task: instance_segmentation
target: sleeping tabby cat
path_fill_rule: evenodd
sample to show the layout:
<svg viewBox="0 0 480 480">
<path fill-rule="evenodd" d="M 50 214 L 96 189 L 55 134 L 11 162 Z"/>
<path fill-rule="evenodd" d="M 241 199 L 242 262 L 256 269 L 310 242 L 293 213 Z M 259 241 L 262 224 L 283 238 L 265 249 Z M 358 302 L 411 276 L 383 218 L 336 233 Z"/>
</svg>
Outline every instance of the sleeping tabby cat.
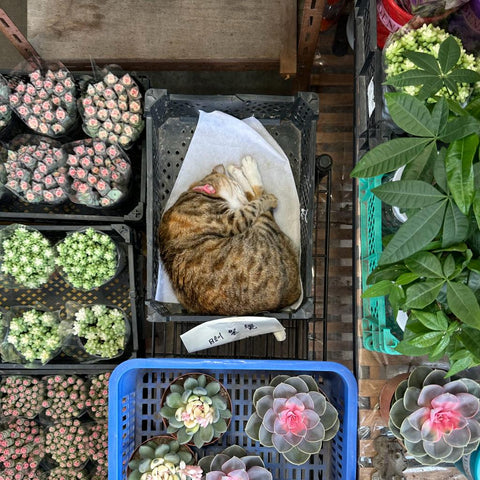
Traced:
<svg viewBox="0 0 480 480">
<path fill-rule="evenodd" d="M 265 192 L 255 160 L 249 156 L 242 159 L 242 167 L 228 166 L 228 174 L 222 165 L 215 167 L 210 174 L 190 187 L 163 216 L 159 229 L 160 255 L 178 300 L 189 312 L 200 314 L 239 315 L 255 314 L 264 311 L 276 311 L 292 304 L 299 298 L 301 291 L 297 254 L 290 240 L 280 229 L 274 219 L 272 211 L 277 205 L 277 197 Z"/>
</svg>

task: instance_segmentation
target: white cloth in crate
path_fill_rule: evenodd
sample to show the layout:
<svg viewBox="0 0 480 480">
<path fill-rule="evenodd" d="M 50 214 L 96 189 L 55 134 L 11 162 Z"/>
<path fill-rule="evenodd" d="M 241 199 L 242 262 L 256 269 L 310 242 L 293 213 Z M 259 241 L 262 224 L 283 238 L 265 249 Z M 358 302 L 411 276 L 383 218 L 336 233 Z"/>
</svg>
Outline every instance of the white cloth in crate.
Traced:
<svg viewBox="0 0 480 480">
<path fill-rule="evenodd" d="M 242 158 L 247 155 L 252 156 L 257 162 L 266 191 L 274 194 L 278 199 L 278 206 L 274 212 L 275 219 L 280 227 L 290 238 L 300 254 L 301 239 L 300 226 L 300 206 L 294 179 L 288 158 L 260 121 L 253 117 L 241 120 L 219 111 L 208 113 L 200 111 L 199 121 L 182 165 L 166 206 L 166 210 L 172 206 L 181 194 L 189 188 L 191 184 L 204 177 L 218 164 L 240 164 Z M 168 277 L 160 261 L 159 266 L 156 301 L 168 303 L 179 303 L 173 291 Z M 303 298 L 300 298 L 292 308 L 297 308 Z"/>
</svg>

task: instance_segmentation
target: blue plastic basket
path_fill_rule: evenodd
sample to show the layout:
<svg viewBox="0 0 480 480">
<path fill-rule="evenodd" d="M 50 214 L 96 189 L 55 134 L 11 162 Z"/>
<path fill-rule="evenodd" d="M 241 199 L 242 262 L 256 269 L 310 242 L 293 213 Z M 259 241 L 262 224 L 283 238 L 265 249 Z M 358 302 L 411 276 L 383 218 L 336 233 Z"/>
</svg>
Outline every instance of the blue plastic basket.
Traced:
<svg viewBox="0 0 480 480">
<path fill-rule="evenodd" d="M 366 290 L 367 286 L 366 281 L 368 276 L 378 264 L 379 259 L 382 252 L 382 203 L 370 190 L 381 184 L 382 176 L 370 178 L 359 179 L 358 183 L 360 208 L 361 250 L 361 267 L 362 291 Z M 362 299 L 362 336 L 364 349 L 395 355 L 399 353 L 395 349 L 399 342 L 399 328 L 388 311 L 387 304 L 385 297 L 376 297 Z"/>
<path fill-rule="evenodd" d="M 202 448 L 198 456 L 208 455 L 222 450 L 227 446 L 235 444 L 242 446 L 250 453 L 260 455 L 276 480 L 352 480 L 356 479 L 357 445 L 357 384 L 352 374 L 345 366 L 332 362 L 324 362 L 289 360 L 184 359 L 165 358 L 150 359 L 133 359 L 120 364 L 113 372 L 109 385 L 109 480 L 125 480 L 128 461 L 136 446 L 151 437 L 165 433 L 164 426 L 158 416 L 162 394 L 171 382 L 179 375 L 191 372 L 207 373 L 217 378 L 227 388 L 232 400 L 232 418 L 228 432 L 216 443 Z M 261 446 L 247 437 L 243 430 L 252 412 L 252 397 L 255 389 L 266 384 L 277 374 L 310 374 L 317 380 L 322 390 L 339 412 L 340 428 L 334 439 L 324 443 L 319 455 L 312 455 L 310 461 L 301 466 L 290 465 L 275 449 Z"/>
</svg>

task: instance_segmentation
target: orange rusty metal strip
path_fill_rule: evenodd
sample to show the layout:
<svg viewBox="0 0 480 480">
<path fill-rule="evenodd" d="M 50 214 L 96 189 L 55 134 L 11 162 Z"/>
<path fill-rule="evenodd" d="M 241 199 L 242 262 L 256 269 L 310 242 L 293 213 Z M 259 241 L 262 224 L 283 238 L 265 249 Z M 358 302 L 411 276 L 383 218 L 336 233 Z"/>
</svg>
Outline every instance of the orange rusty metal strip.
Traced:
<svg viewBox="0 0 480 480">
<path fill-rule="evenodd" d="M 5 10 L 0 8 L 0 29 L 7 38 L 25 59 L 36 68 L 41 61 L 41 57 L 31 44 L 28 41 L 8 15 Z"/>
</svg>

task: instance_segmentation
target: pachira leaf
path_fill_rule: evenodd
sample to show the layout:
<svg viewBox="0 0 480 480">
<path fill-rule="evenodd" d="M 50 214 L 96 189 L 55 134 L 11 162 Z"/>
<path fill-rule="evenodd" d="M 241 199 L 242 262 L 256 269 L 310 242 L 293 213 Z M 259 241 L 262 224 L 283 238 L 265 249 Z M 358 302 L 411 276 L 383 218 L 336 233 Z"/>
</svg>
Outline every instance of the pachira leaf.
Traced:
<svg viewBox="0 0 480 480">
<path fill-rule="evenodd" d="M 390 294 L 394 284 L 390 281 L 386 280 L 382 280 L 366 289 L 362 294 L 362 298 L 372 298 L 384 296 Z"/>
<path fill-rule="evenodd" d="M 439 48 L 438 55 L 438 60 L 442 73 L 447 74 L 457 63 L 460 58 L 461 52 L 460 47 L 455 39 L 451 36 L 449 36 L 441 43 Z"/>
<path fill-rule="evenodd" d="M 429 355 L 430 360 L 435 361 L 440 359 L 445 353 L 446 348 L 448 347 L 451 341 L 451 335 L 447 333 L 445 333 L 440 340 L 435 346 Z"/>
<path fill-rule="evenodd" d="M 473 210 L 476 222 L 479 229 L 480 229 L 480 190 L 476 190 L 474 196 L 472 206 L 473 204 Z"/>
<path fill-rule="evenodd" d="M 371 272 L 366 281 L 367 285 L 372 285 L 379 282 L 383 280 L 388 280 L 393 281 L 397 279 L 401 274 L 408 272 L 408 269 L 402 264 L 396 265 L 378 266 Z"/>
<path fill-rule="evenodd" d="M 396 280 L 395 282 L 397 285 L 401 285 L 401 286 L 410 284 L 416 280 L 420 277 L 417 273 L 409 272 L 408 273 L 404 273 L 399 276 Z"/>
<path fill-rule="evenodd" d="M 424 101 L 429 98 L 434 96 L 443 86 L 443 82 L 441 78 L 437 78 L 433 80 L 424 84 L 421 88 L 417 94 L 417 98 L 422 101 Z"/>
<path fill-rule="evenodd" d="M 435 133 L 438 135 L 442 134 L 446 126 L 448 120 L 449 110 L 447 102 L 445 97 L 441 97 L 435 104 L 431 112 L 433 124 L 436 125 Z"/>
<path fill-rule="evenodd" d="M 429 72 L 419 69 L 412 69 L 403 72 L 397 75 L 391 76 L 384 82 L 387 85 L 391 85 L 395 87 L 415 86 L 424 84 L 432 81 L 438 78 L 438 74 Z"/>
<path fill-rule="evenodd" d="M 372 192 L 385 203 L 389 205 L 393 205 L 402 208 L 421 208 L 438 202 L 446 198 L 444 194 L 428 183 L 420 180 L 401 180 L 395 181 L 387 182 L 373 189 Z"/>
<path fill-rule="evenodd" d="M 456 266 L 454 258 L 452 254 L 449 254 L 446 258 L 443 265 L 443 269 L 444 275 L 446 278 L 450 278 L 453 274 L 455 272 L 455 268 Z"/>
<path fill-rule="evenodd" d="M 431 330 L 445 332 L 448 326 L 448 322 L 442 317 L 439 318 L 436 313 L 426 312 L 418 310 L 413 310 L 412 313 L 424 326 Z"/>
<path fill-rule="evenodd" d="M 457 337 L 469 352 L 471 352 L 476 358 L 480 360 L 480 331 L 474 328 L 464 327 L 461 332 L 457 333 Z"/>
<path fill-rule="evenodd" d="M 397 317 L 400 307 L 404 304 L 405 298 L 405 294 L 402 286 L 395 284 L 390 293 L 388 299 L 393 311 L 393 318 Z"/>
<path fill-rule="evenodd" d="M 406 293 L 406 298 L 405 303 L 408 308 L 421 309 L 426 307 L 435 301 L 445 281 L 444 279 L 433 279 L 422 282 L 416 283 L 407 288 Z"/>
<path fill-rule="evenodd" d="M 388 141 L 377 146 L 364 155 L 351 172 L 351 177 L 362 178 L 371 177 L 394 171 L 402 166 L 415 160 L 418 155 L 422 154 L 429 144 L 433 143 L 433 139 L 412 137 L 407 137 L 403 138 L 398 138 Z"/>
<path fill-rule="evenodd" d="M 469 222 L 468 217 L 465 216 L 453 202 L 449 200 L 447 203 L 447 207 L 445 213 L 442 235 L 442 247 L 447 247 L 463 241 L 467 238 L 469 230 Z"/>
<path fill-rule="evenodd" d="M 418 252 L 405 260 L 405 265 L 413 272 L 419 276 L 429 278 L 443 278 L 443 271 L 441 263 L 437 257 L 433 254 L 429 252 Z"/>
<path fill-rule="evenodd" d="M 480 74 L 472 70 L 467 69 L 457 68 L 448 75 L 449 80 L 451 80 L 457 83 L 475 83 L 480 81 Z"/>
<path fill-rule="evenodd" d="M 405 222 L 395 234 L 386 247 L 379 260 L 379 265 L 397 262 L 406 258 L 421 250 L 433 240 L 439 232 L 442 225 L 447 201 L 442 201 L 423 208 Z"/>
<path fill-rule="evenodd" d="M 439 65 L 436 59 L 433 55 L 427 53 L 421 52 L 411 51 L 405 53 L 406 57 L 419 68 L 424 70 L 427 72 L 434 74 L 438 77 L 441 73 Z"/>
<path fill-rule="evenodd" d="M 423 347 L 419 347 L 411 344 L 409 340 L 405 340 L 400 341 L 398 345 L 395 348 L 396 351 L 403 355 L 410 356 L 421 356 L 425 355 L 425 348 Z"/>
<path fill-rule="evenodd" d="M 395 124 L 411 135 L 422 137 L 435 137 L 437 128 L 433 122 L 432 117 L 428 109 L 423 102 L 412 96 L 401 92 L 385 94 L 386 103 L 390 114 Z"/>
<path fill-rule="evenodd" d="M 479 274 L 480 274 L 480 259 L 473 259 L 468 263 L 467 268 L 470 270 Z"/>
<path fill-rule="evenodd" d="M 480 120 L 480 97 L 478 97 L 468 103 L 465 108 L 465 112 L 466 112 L 478 120 Z"/>
<path fill-rule="evenodd" d="M 433 331 L 423 334 L 411 339 L 410 342 L 411 345 L 424 348 L 429 347 L 435 344 L 440 341 L 444 334 L 444 332 Z"/>
<path fill-rule="evenodd" d="M 445 376 L 448 377 L 455 375 L 460 372 L 464 370 L 472 367 L 477 364 L 471 354 L 465 350 L 464 355 L 459 359 L 452 363 L 450 368 Z"/>
<path fill-rule="evenodd" d="M 450 309 L 455 316 L 464 323 L 476 329 L 480 329 L 480 307 L 474 294 L 470 288 L 461 282 L 451 281 L 447 281 L 447 302 Z"/>
<path fill-rule="evenodd" d="M 468 136 L 474 134 L 479 135 L 480 131 L 480 122 L 476 119 L 470 115 L 468 116 L 463 116 L 457 117 L 452 120 L 448 122 L 442 135 L 438 136 L 440 140 L 445 143 L 450 143 L 454 141 Z"/>
<path fill-rule="evenodd" d="M 455 141 L 448 147 L 445 160 L 447 178 L 448 186 L 457 206 L 463 214 L 467 215 L 470 209 L 473 200 L 474 192 L 473 160 L 478 146 L 479 141 L 477 135 L 471 135 Z"/>
<path fill-rule="evenodd" d="M 433 167 L 437 157 L 438 156 L 435 142 L 431 142 L 420 155 L 415 158 L 415 160 L 405 165 L 401 178 L 403 180 L 416 180 L 421 179 L 431 184 L 433 183 Z"/>
<path fill-rule="evenodd" d="M 438 186 L 443 192 L 448 193 L 448 189 L 447 178 L 446 173 L 445 160 L 447 149 L 445 148 L 441 148 L 438 153 L 438 155 L 434 162 L 433 171 L 434 178 Z"/>
</svg>

